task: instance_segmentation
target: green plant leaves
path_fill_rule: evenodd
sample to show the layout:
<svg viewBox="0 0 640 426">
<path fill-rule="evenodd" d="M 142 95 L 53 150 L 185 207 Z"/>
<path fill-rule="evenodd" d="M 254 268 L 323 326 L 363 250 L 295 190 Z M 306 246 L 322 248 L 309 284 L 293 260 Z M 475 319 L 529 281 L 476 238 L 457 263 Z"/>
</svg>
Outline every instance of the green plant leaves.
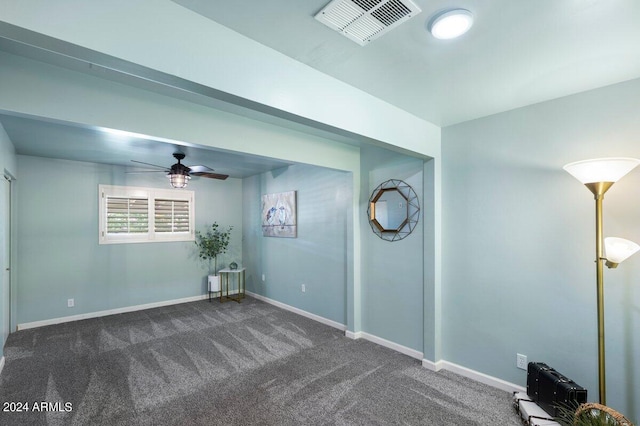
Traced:
<svg viewBox="0 0 640 426">
<path fill-rule="evenodd" d="M 216 264 L 214 269 L 214 273 L 217 268 L 217 256 L 225 253 L 228 247 L 233 226 L 230 226 L 224 231 L 215 221 L 205 232 L 195 231 L 195 243 L 199 250 L 199 258 L 206 261 L 214 260 Z"/>
</svg>

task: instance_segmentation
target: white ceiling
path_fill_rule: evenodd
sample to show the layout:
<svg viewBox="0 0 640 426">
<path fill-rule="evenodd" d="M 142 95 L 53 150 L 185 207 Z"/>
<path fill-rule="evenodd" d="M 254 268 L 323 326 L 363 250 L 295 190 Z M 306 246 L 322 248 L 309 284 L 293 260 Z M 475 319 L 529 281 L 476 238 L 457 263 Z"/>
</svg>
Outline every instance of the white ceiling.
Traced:
<svg viewBox="0 0 640 426">
<path fill-rule="evenodd" d="M 314 16 L 330 0 L 246 0 L 242 1 L 214 0 L 173 0 L 179 4 L 284 54 L 440 126 L 444 126 L 640 77 L 640 0 L 413 0 L 423 11 L 383 36 L 362 47 L 315 20 Z M 426 30 L 426 24 L 435 12 L 454 7 L 466 8 L 474 14 L 475 22 L 469 33 L 456 40 L 436 40 Z"/>
</svg>

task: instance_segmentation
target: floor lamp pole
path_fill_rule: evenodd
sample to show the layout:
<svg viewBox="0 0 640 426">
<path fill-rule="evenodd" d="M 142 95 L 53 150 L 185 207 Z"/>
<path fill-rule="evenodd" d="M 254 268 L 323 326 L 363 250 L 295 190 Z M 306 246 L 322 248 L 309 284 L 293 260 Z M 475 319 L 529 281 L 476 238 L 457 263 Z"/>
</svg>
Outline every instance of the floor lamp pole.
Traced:
<svg viewBox="0 0 640 426">
<path fill-rule="evenodd" d="M 603 265 L 604 261 L 603 240 L 603 221 L 602 216 L 604 192 L 595 194 L 596 208 L 596 257 L 597 287 L 597 316 L 598 338 L 598 367 L 599 389 L 599 403 L 606 406 L 606 387 L 605 364 L 605 337 L 604 314 L 604 280 Z"/>
<path fill-rule="evenodd" d="M 596 205 L 596 279 L 597 301 L 597 317 L 598 339 L 598 368 L 599 390 L 599 403 L 606 406 L 606 385 L 605 362 L 605 335 L 604 312 L 604 265 L 605 257 L 604 252 L 603 229 L 603 203 L 604 195 L 609 188 L 613 185 L 613 182 L 596 182 L 584 184 L 594 194 Z"/>
<path fill-rule="evenodd" d="M 605 341 L 604 293 L 604 268 L 606 259 L 604 251 L 603 226 L 603 205 L 604 195 L 614 182 L 597 182 L 595 183 L 588 183 L 584 185 L 594 194 L 596 205 L 596 263 L 597 307 L 598 350 L 598 370 L 599 392 L 599 403 L 606 406 Z M 617 263 L 613 266 L 607 263 L 608 266 L 615 267 Z"/>
</svg>

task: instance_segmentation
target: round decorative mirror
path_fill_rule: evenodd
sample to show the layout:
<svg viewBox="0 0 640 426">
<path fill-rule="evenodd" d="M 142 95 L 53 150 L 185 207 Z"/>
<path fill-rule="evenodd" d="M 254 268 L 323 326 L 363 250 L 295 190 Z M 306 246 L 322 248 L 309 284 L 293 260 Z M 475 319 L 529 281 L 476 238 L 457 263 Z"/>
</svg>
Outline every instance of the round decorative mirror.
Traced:
<svg viewBox="0 0 640 426">
<path fill-rule="evenodd" d="M 413 230 L 418 222 L 420 209 L 417 195 L 411 186 L 402 180 L 392 179 L 381 183 L 373 192 L 369 200 L 368 215 L 370 225 L 374 233 L 382 239 L 389 241 L 397 241 L 402 239 L 409 235 Z"/>
</svg>

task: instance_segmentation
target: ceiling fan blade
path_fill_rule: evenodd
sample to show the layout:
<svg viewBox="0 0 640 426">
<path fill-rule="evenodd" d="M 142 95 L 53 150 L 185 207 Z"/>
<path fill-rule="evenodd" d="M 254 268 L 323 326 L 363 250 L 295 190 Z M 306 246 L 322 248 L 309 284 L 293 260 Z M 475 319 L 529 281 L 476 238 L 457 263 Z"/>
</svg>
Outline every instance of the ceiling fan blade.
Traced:
<svg viewBox="0 0 640 426">
<path fill-rule="evenodd" d="M 184 158 L 183 154 L 178 153 L 173 155 L 179 162 L 169 168 L 154 164 L 135 160 L 131 160 L 132 162 L 158 168 L 163 170 L 142 170 L 125 172 L 130 174 L 153 173 L 161 172 L 170 173 L 174 171 L 174 168 L 181 173 L 186 173 L 187 175 L 203 177 L 215 179 L 224 180 L 228 178 L 229 175 L 214 173 L 214 169 L 207 166 L 202 165 L 186 166 L 181 164 L 180 160 Z"/>
<path fill-rule="evenodd" d="M 188 169 L 189 167 L 191 173 L 214 172 L 213 171 L 215 170 L 207 166 L 201 165 L 195 165 L 193 166 L 188 166 Z"/>
<path fill-rule="evenodd" d="M 133 160 L 131 160 L 132 162 L 146 165 L 160 168 L 164 170 L 168 170 L 167 167 L 157 165 L 149 163 Z"/>
<path fill-rule="evenodd" d="M 229 175 L 206 172 L 198 172 L 194 173 L 191 173 L 192 176 L 197 176 L 210 178 L 215 179 L 224 180 L 228 178 L 228 176 Z"/>
<path fill-rule="evenodd" d="M 128 171 L 124 173 L 127 174 L 135 174 L 154 173 L 166 173 L 166 171 L 164 170 L 139 170 L 137 171 Z"/>
</svg>

